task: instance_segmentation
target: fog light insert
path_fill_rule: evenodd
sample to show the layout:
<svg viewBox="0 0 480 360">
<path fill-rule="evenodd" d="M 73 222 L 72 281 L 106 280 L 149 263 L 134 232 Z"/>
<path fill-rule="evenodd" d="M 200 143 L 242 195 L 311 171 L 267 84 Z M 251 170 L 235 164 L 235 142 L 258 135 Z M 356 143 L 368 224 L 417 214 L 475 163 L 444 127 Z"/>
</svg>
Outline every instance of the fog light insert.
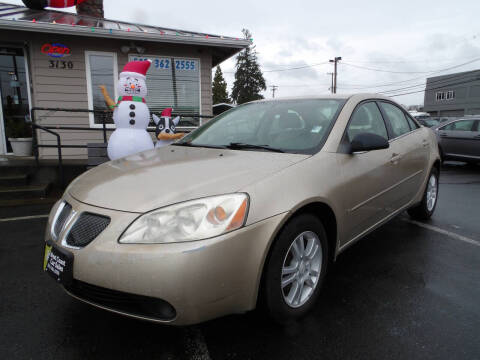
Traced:
<svg viewBox="0 0 480 360">
<path fill-rule="evenodd" d="M 174 307 L 166 301 L 161 299 L 118 291 L 105 288 L 90 284 L 77 280 L 73 280 L 72 285 L 65 287 L 67 291 L 81 299 L 108 309 L 118 311 L 130 315 L 143 317 L 155 320 L 168 321 L 175 319 L 176 315 L 176 311 Z"/>
</svg>

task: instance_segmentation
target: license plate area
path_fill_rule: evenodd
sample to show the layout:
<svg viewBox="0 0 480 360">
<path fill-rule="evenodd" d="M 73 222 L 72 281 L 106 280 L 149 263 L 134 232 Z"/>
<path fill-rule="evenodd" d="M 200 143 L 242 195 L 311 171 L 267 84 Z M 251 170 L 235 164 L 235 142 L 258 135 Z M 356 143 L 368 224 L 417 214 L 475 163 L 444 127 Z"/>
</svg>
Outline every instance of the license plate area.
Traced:
<svg viewBox="0 0 480 360">
<path fill-rule="evenodd" d="M 57 247 L 52 243 L 47 243 L 45 246 L 43 266 L 43 270 L 53 278 L 59 283 L 63 285 L 67 285 L 71 284 L 73 277 L 73 262 L 74 258 L 73 254 L 63 249 Z"/>
</svg>

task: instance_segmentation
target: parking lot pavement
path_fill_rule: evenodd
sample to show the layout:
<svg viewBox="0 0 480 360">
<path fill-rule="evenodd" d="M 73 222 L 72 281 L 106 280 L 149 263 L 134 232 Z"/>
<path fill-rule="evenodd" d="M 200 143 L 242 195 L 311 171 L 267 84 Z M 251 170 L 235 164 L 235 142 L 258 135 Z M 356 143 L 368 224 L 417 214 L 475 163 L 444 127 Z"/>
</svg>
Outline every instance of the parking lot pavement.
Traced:
<svg viewBox="0 0 480 360">
<path fill-rule="evenodd" d="M 343 253 L 331 269 L 319 302 L 311 314 L 297 323 L 283 327 L 272 324 L 260 311 L 226 317 L 193 327 L 175 328 L 128 319 L 83 304 L 69 297 L 41 270 L 45 217 L 0 222 L 0 359 L 129 359 L 133 358 L 168 359 L 480 359 L 480 222 L 478 217 L 480 196 L 480 168 L 446 166 L 441 178 L 440 195 L 437 211 L 427 228 L 409 221 L 407 216 L 401 215 Z M 16 217 L 29 215 L 16 212 Z"/>
</svg>

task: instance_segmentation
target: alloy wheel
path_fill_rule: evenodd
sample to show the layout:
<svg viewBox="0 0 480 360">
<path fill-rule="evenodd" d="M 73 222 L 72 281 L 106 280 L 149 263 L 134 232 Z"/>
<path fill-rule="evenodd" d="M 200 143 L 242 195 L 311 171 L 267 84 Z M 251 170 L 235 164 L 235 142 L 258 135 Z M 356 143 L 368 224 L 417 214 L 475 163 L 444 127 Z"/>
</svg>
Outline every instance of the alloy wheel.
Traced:
<svg viewBox="0 0 480 360">
<path fill-rule="evenodd" d="M 305 231 L 298 235 L 291 244 L 287 252 L 283 262 L 281 280 L 281 287 L 284 300 L 289 307 L 296 308 L 300 307 L 306 303 L 312 295 L 319 281 L 322 267 L 323 257 L 323 253 L 321 243 L 317 234 L 311 231 Z"/>
<path fill-rule="evenodd" d="M 429 179 L 427 188 L 427 192 L 426 197 L 427 195 L 427 201 L 426 203 L 428 211 L 432 211 L 435 205 L 437 198 L 437 179 L 435 175 L 436 174 L 431 174 L 430 178 Z"/>
</svg>

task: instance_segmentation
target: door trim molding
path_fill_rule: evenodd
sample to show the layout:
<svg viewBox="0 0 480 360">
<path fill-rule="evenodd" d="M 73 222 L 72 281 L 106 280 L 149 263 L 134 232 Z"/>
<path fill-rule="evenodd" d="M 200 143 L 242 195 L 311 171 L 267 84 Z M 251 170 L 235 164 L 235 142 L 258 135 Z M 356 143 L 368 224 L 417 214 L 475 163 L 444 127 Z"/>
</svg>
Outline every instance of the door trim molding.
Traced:
<svg viewBox="0 0 480 360">
<path fill-rule="evenodd" d="M 423 169 L 414 173 L 391 186 L 385 189 L 368 199 L 356 205 L 352 208 L 347 210 L 349 213 L 353 212 L 359 208 L 374 200 L 375 199 L 380 196 L 400 185 L 405 182 L 419 174 L 423 172 L 424 171 Z"/>
</svg>

